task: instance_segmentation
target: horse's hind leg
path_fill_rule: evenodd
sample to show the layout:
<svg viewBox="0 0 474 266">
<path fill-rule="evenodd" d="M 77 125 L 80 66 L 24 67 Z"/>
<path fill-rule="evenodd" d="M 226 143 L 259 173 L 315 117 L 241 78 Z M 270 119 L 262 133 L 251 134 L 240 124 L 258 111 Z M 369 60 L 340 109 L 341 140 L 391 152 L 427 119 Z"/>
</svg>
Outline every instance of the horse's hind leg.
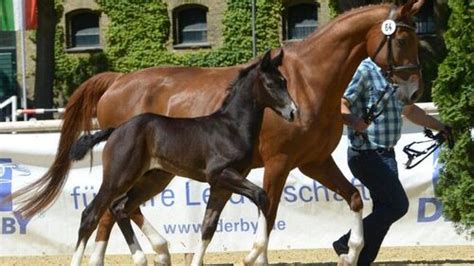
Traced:
<svg viewBox="0 0 474 266">
<path fill-rule="evenodd" d="M 246 179 L 232 169 L 229 168 L 222 171 L 222 173 L 210 181 L 211 186 L 215 186 L 217 189 L 222 188 L 237 194 L 245 196 L 251 200 L 257 207 L 261 213 L 260 213 L 258 221 L 257 233 L 255 241 L 251 251 L 244 261 L 245 266 L 254 264 L 258 256 L 264 252 L 267 247 L 268 242 L 267 223 L 266 214 L 269 208 L 267 195 L 264 190 Z"/>
<path fill-rule="evenodd" d="M 164 190 L 174 176 L 172 174 L 156 169 L 149 171 L 143 175 L 131 189 L 127 192 L 128 198 L 127 205 L 129 206 L 129 210 L 134 208 L 128 205 L 137 206 Z M 162 265 L 170 265 L 170 256 L 167 245 L 167 241 L 157 231 L 145 218 L 141 212 L 139 206 L 132 211 L 128 215 L 141 230 L 149 241 L 153 249 L 157 254 L 155 257 L 155 264 Z M 107 210 L 100 220 L 96 235 L 96 241 L 93 252 L 91 255 L 89 262 L 90 265 L 104 265 L 104 260 L 105 252 L 112 228 L 115 223 L 115 219 L 113 213 L 109 210 Z M 133 197 L 133 202 L 129 201 Z M 117 209 L 116 211 L 121 211 Z"/>
<path fill-rule="evenodd" d="M 202 231 L 201 242 L 199 247 L 193 257 L 191 265 L 194 266 L 198 266 L 202 265 L 205 252 L 216 230 L 219 218 L 222 211 L 226 203 L 232 194 L 232 192 L 225 190 L 219 190 L 214 188 L 216 187 L 211 186 L 209 198 L 206 208 L 205 216 L 202 223 Z"/>
<path fill-rule="evenodd" d="M 148 221 L 144 217 L 139 208 L 140 204 L 148 200 L 165 189 L 174 176 L 166 172 L 156 169 L 148 171 L 139 180 L 127 193 L 120 202 L 114 203 L 113 211 L 114 215 L 127 242 L 131 250 L 134 255 L 134 261 L 139 259 L 137 251 L 141 251 L 140 247 L 130 223 L 131 217 L 137 225 L 142 231 L 151 243 L 153 250 L 157 253 L 155 257 L 155 264 L 160 265 L 171 265 L 170 256 L 166 239 L 158 233 Z"/>
<path fill-rule="evenodd" d="M 322 164 L 309 164 L 299 167 L 302 173 L 318 181 L 325 186 L 343 197 L 349 205 L 351 210 L 354 212 L 354 223 L 351 229 L 351 234 L 348 242 L 349 252 L 340 256 L 340 263 L 344 265 L 346 263 L 353 265 L 357 264 L 358 257 L 364 245 L 362 216 L 363 204 L 359 191 L 346 179 L 335 163 L 331 156 L 327 161 Z"/>
<path fill-rule="evenodd" d="M 71 261 L 71 265 L 77 266 L 81 264 L 82 257 L 87 243 L 87 241 L 92 233 L 96 228 L 100 218 L 112 201 L 113 197 L 112 193 L 108 190 L 101 188 L 98 193 L 92 202 L 86 207 L 82 213 L 81 221 L 78 236 L 78 240 L 76 245 L 75 252 Z"/>
<path fill-rule="evenodd" d="M 114 223 L 115 225 L 115 219 L 113 215 L 109 209 L 102 215 L 102 216 L 99 222 L 98 228 L 97 229 L 95 243 L 94 248 L 89 260 L 89 265 L 93 265 L 98 266 L 104 265 L 104 258 L 106 249 Z"/>
</svg>

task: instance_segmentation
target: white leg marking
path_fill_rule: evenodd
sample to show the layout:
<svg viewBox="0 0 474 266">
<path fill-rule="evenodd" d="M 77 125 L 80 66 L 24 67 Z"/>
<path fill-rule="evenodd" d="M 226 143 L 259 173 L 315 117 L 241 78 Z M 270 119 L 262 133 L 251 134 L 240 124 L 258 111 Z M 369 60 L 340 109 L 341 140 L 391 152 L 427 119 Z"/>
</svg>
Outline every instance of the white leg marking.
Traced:
<svg viewBox="0 0 474 266">
<path fill-rule="evenodd" d="M 80 266 L 81 264 L 81 263 L 85 248 L 85 242 L 86 241 L 82 240 L 75 251 L 75 252 L 72 258 L 70 265 L 73 266 Z"/>
<path fill-rule="evenodd" d="M 105 253 L 108 242 L 109 241 L 96 241 L 95 244 L 94 249 L 89 260 L 89 265 L 94 266 L 102 266 L 104 265 L 104 261 Z"/>
<path fill-rule="evenodd" d="M 135 265 L 142 265 L 146 266 L 147 265 L 147 261 L 146 257 L 139 244 L 138 241 L 134 235 L 133 242 L 135 242 L 131 244 L 130 243 L 129 248 L 132 254 L 132 258 L 134 262 Z"/>
<path fill-rule="evenodd" d="M 268 255 L 267 253 L 268 247 L 269 246 L 265 247 L 263 251 L 257 258 L 255 262 L 255 265 L 268 265 Z"/>
<path fill-rule="evenodd" d="M 348 243 L 349 250 L 348 254 L 343 254 L 340 256 L 340 260 L 342 263 L 346 263 L 350 265 L 356 265 L 360 253 L 364 245 L 363 231 L 362 214 L 362 209 L 358 212 L 354 212 L 355 223 L 351 231 L 350 237 Z"/>
<path fill-rule="evenodd" d="M 203 264 L 203 260 L 205 252 L 210 242 L 210 240 L 204 240 L 202 241 L 201 242 L 199 248 L 195 253 L 192 260 L 191 265 L 192 266 L 200 266 Z"/>
<path fill-rule="evenodd" d="M 267 227 L 267 222 L 265 216 L 261 213 L 260 213 L 258 221 L 258 226 L 256 234 L 256 238 L 252 249 L 245 259 L 244 260 L 244 264 L 247 265 L 253 265 L 255 262 L 258 256 L 263 252 L 265 252 L 268 244 Z"/>
<path fill-rule="evenodd" d="M 167 240 L 144 218 L 143 224 L 141 228 L 140 228 L 151 244 L 153 250 L 157 253 L 154 260 L 155 264 L 162 265 L 171 265 L 171 261 Z"/>
</svg>

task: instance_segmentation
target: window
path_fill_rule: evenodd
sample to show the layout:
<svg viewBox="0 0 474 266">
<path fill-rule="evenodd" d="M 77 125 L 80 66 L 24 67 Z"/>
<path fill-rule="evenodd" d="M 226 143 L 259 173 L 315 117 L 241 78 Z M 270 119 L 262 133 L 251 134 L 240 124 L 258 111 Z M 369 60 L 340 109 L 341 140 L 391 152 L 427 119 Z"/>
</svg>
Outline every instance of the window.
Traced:
<svg viewBox="0 0 474 266">
<path fill-rule="evenodd" d="M 288 7 L 286 11 L 286 18 L 284 27 L 286 34 L 286 40 L 292 40 L 303 39 L 317 28 L 317 5 L 313 3 L 302 3 L 304 4 L 299 4 Z"/>
<path fill-rule="evenodd" d="M 16 93 L 17 89 L 17 80 L 16 72 L 17 68 L 16 61 L 16 36 L 14 31 L 0 31 L 0 103 Z M 5 112 L 0 109 L 0 121 L 4 120 Z"/>
<path fill-rule="evenodd" d="M 435 34 L 436 30 L 436 24 L 434 18 L 433 12 L 434 10 L 433 5 L 433 1 L 426 1 L 423 5 L 420 10 L 416 15 L 415 17 L 416 25 L 416 32 L 420 35 L 428 35 Z"/>
<path fill-rule="evenodd" d="M 175 41 L 176 46 L 182 45 L 184 46 L 196 44 L 207 44 L 207 8 L 202 6 L 194 5 L 190 6 L 186 6 L 183 8 L 179 8 L 174 11 L 175 33 L 174 32 Z"/>
<path fill-rule="evenodd" d="M 100 46 L 99 14 L 99 13 L 89 10 L 81 10 L 79 11 L 74 11 L 67 15 L 68 31 L 68 47 L 71 48 L 85 49 L 90 48 L 99 48 Z"/>
</svg>

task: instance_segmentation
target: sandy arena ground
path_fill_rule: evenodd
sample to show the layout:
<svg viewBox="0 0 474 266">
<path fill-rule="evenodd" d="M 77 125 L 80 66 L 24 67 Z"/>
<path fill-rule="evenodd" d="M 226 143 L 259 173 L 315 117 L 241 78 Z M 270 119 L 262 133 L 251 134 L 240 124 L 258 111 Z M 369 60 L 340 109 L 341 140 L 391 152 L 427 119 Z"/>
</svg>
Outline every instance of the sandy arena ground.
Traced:
<svg viewBox="0 0 474 266">
<path fill-rule="evenodd" d="M 474 245 L 468 246 L 449 246 L 427 247 L 405 247 L 401 248 L 393 247 L 382 248 L 376 261 L 386 265 L 406 265 L 410 264 L 423 265 L 474 265 Z M 292 265 L 335 265 L 337 258 L 332 249 L 318 249 L 314 250 L 271 251 L 269 251 L 269 262 L 281 265 L 280 263 Z M 43 256 L 39 257 L 0 257 L 0 265 L 68 265 L 70 261 L 71 256 Z M 227 264 L 241 265 L 241 261 L 246 253 L 241 252 L 237 253 L 208 253 L 205 258 L 205 264 Z M 106 257 L 106 265 L 133 265 L 130 256 L 114 256 L 110 255 Z M 173 265 L 185 265 L 184 254 L 172 254 L 172 259 Z M 153 265 L 153 255 L 148 256 L 149 265 Z M 87 265 L 87 258 L 83 261 L 83 265 Z"/>
</svg>

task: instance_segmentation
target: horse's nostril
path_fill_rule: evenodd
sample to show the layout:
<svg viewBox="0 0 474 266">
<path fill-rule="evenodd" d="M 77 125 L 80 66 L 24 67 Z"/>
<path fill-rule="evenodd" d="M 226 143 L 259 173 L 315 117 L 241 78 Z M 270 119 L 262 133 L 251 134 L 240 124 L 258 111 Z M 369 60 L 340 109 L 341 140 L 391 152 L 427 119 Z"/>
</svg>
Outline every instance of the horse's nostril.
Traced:
<svg viewBox="0 0 474 266">
<path fill-rule="evenodd" d="M 416 102 L 419 98 L 421 95 L 422 94 L 418 91 L 417 91 L 413 93 L 410 100 L 413 102 Z"/>
<path fill-rule="evenodd" d="M 295 119 L 296 115 L 296 110 L 292 110 L 290 113 L 290 121 L 293 121 Z"/>
</svg>

